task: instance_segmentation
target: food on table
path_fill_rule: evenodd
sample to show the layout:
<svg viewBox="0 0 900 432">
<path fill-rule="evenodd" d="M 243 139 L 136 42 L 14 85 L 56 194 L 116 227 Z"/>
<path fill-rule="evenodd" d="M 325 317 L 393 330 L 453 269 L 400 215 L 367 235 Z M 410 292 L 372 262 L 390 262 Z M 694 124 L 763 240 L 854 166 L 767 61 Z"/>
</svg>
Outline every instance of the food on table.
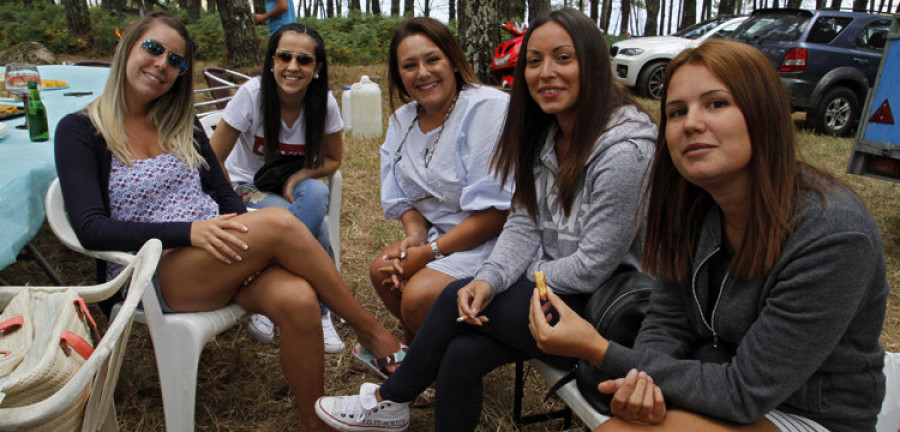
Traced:
<svg viewBox="0 0 900 432">
<path fill-rule="evenodd" d="M 18 107 L 14 105 L 0 105 L 0 116 L 3 116 L 11 114 L 18 113 L 22 110 Z"/>
<path fill-rule="evenodd" d="M 45 89 L 50 89 L 66 87 L 69 85 L 66 81 L 53 79 L 44 79 L 42 82 L 42 87 Z"/>
</svg>

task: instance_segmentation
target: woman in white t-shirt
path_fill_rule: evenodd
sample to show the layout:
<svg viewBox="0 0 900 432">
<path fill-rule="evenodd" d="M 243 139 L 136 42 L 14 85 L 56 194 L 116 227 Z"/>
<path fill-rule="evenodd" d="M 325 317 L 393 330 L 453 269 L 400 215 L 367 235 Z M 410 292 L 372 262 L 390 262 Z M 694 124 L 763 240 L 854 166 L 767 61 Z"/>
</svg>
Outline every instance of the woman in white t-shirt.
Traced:
<svg viewBox="0 0 900 432">
<path fill-rule="evenodd" d="M 211 144 L 236 190 L 248 207 L 257 208 L 275 206 L 287 209 L 301 220 L 317 238 L 324 249 L 329 252 L 328 231 L 324 221 L 329 203 L 329 188 L 319 178 L 332 174 L 341 166 L 343 125 L 337 103 L 328 89 L 327 61 L 322 37 L 314 29 L 293 22 L 282 27 L 270 37 L 262 76 L 253 78 L 241 86 L 227 106 L 211 140 Z M 266 163 L 282 158 L 293 158 L 298 168 L 279 185 L 266 190 L 256 186 L 255 175 Z M 345 346 L 334 330 L 328 310 L 323 307 L 322 317 L 326 352 L 339 352 Z M 258 339 L 269 342 L 274 335 L 272 323 L 262 315 L 254 315 L 249 326 L 251 333 Z"/>
</svg>

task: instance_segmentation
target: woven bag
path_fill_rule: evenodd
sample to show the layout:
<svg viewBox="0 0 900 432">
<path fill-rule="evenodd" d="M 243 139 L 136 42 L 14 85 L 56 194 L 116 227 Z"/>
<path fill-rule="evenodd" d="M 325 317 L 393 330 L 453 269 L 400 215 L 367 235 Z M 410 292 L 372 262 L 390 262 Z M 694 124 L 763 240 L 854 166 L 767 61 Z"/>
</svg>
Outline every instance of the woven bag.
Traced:
<svg viewBox="0 0 900 432">
<path fill-rule="evenodd" d="M 5 376 L 0 376 L 0 408 L 22 407 L 44 400 L 58 391 L 81 367 L 93 351 L 92 336 L 97 337 L 96 327 L 83 301 L 73 289 L 60 289 L 24 288 L 10 302 L 0 316 L 0 323 L 31 315 L 32 331 L 30 346 L 16 367 Z M 83 419 L 83 410 L 88 394 L 88 387 L 83 394 L 54 419 L 47 423 L 35 427 L 27 431 L 80 431 Z M 29 326 L 25 325 L 4 334 L 0 333 L 0 351 L 11 351 L 12 345 L 24 346 L 19 335 L 15 340 L 9 338 Z M 12 342 L 7 349 L 7 338 Z M 27 339 L 27 331 L 23 331 Z"/>
</svg>

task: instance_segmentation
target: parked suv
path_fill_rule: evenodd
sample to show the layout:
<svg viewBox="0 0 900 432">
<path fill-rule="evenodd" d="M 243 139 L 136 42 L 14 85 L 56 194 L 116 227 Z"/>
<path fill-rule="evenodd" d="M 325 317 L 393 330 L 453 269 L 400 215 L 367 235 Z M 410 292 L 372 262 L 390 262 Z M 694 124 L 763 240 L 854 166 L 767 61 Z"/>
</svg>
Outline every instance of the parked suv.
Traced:
<svg viewBox="0 0 900 432">
<path fill-rule="evenodd" d="M 756 47 L 770 59 L 777 69 L 789 95 L 794 109 L 807 112 L 807 124 L 822 133 L 839 136 L 847 135 L 852 131 L 860 115 L 861 106 L 868 90 L 874 83 L 890 24 L 890 17 L 875 14 L 822 10 L 784 9 L 762 9 L 753 12 L 733 33 L 732 38 Z"/>
<path fill-rule="evenodd" d="M 627 87 L 632 87 L 639 95 L 658 100 L 661 95 L 663 73 L 669 61 L 686 48 L 696 46 L 711 37 L 725 37 L 731 34 L 746 17 L 721 16 L 688 27 L 670 36 L 637 37 L 613 43 L 610 52 L 612 71 L 614 78 Z"/>
</svg>

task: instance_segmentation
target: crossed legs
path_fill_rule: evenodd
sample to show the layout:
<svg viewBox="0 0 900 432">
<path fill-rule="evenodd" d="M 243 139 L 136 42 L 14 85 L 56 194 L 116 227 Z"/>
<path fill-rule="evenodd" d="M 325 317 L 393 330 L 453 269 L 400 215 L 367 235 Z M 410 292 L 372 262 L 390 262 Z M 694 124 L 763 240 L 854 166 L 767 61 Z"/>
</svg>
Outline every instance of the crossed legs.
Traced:
<svg viewBox="0 0 900 432">
<path fill-rule="evenodd" d="M 387 330 L 353 298 L 329 257 L 302 223 L 288 211 L 273 207 L 237 216 L 234 220 L 248 227 L 247 233 L 233 233 L 250 247 L 239 252 L 242 261 L 224 264 L 204 250 L 192 246 L 167 251 L 161 259 L 158 271 L 163 298 L 176 311 L 202 311 L 218 309 L 233 300 L 250 311 L 264 313 L 282 328 L 281 349 L 283 367 L 297 399 L 304 430 L 326 430 L 313 411 L 313 403 L 323 392 L 323 344 L 317 302 L 322 302 L 346 320 L 355 331 L 360 343 L 380 357 L 399 351 L 399 344 Z M 246 288 L 243 281 L 258 273 Z"/>
</svg>

